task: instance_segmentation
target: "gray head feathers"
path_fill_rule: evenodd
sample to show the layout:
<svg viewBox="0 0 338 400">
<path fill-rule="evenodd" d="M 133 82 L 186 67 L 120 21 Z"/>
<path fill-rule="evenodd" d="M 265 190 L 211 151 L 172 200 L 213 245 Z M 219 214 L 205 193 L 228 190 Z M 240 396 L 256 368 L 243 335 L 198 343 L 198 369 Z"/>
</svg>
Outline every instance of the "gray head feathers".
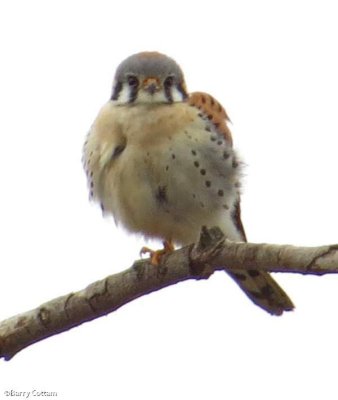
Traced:
<svg viewBox="0 0 338 400">
<path fill-rule="evenodd" d="M 177 81 L 183 81 L 183 72 L 177 63 L 171 58 L 163 54 L 156 52 L 142 52 L 130 56 L 121 63 L 116 70 L 115 79 L 117 81 L 124 80 L 127 75 L 132 75 L 148 77 L 156 77 L 163 79 L 170 75 L 176 78 Z"/>
<path fill-rule="evenodd" d="M 163 54 L 156 52 L 142 52 L 130 56 L 119 65 L 116 71 L 111 99 L 117 105 L 121 105 L 141 103 L 147 103 L 158 104 L 180 102 L 186 100 L 188 96 L 185 87 L 183 72 L 177 63 L 171 58 Z"/>
</svg>

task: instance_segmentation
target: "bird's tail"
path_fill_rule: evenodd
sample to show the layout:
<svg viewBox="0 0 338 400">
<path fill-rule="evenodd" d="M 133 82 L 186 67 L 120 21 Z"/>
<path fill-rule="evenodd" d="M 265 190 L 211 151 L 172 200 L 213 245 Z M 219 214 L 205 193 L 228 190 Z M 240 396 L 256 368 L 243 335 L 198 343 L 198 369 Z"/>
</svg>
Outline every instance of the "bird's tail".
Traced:
<svg viewBox="0 0 338 400">
<path fill-rule="evenodd" d="M 237 270 L 228 273 L 252 301 L 261 308 L 273 315 L 280 315 L 285 311 L 290 311 L 294 309 L 293 303 L 285 292 L 272 277 L 268 272 L 253 270 Z"/>
</svg>

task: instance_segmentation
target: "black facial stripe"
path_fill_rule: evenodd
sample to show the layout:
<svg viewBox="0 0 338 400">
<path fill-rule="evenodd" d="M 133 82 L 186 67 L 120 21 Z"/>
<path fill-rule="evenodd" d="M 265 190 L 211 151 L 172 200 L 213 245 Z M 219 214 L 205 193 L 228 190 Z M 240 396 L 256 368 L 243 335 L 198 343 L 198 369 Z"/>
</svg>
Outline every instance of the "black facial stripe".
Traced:
<svg viewBox="0 0 338 400">
<path fill-rule="evenodd" d="M 138 92 L 138 85 L 134 85 L 136 86 L 132 86 L 130 87 L 129 98 L 129 103 L 133 103 L 136 100 Z"/>
<path fill-rule="evenodd" d="M 178 83 L 177 86 L 178 91 L 182 94 L 183 98 L 183 100 L 187 99 L 188 96 L 182 84 L 183 83 Z"/>
<path fill-rule="evenodd" d="M 173 101 L 173 99 L 171 89 L 173 87 L 169 86 L 166 86 L 165 84 L 164 88 L 165 96 L 169 103 L 172 103 Z"/>
<path fill-rule="evenodd" d="M 115 85 L 113 89 L 112 96 L 111 95 L 111 100 L 117 100 L 122 89 L 122 82 L 118 81 Z"/>
</svg>

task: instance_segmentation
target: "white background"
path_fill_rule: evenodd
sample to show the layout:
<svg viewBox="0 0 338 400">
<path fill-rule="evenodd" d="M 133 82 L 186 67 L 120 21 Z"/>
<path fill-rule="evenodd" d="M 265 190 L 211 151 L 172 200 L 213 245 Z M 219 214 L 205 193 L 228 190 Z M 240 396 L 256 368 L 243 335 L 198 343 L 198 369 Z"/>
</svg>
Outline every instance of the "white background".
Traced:
<svg viewBox="0 0 338 400">
<path fill-rule="evenodd" d="M 81 163 L 81 151 L 84 138 L 100 107 L 109 99 L 114 71 L 119 62 L 132 53 L 144 50 L 158 50 L 175 58 L 184 69 L 189 90 L 209 91 L 225 106 L 231 118 L 235 144 L 247 164 L 242 206 L 245 227 L 250 241 L 307 245 L 318 245 L 338 242 L 337 184 L 338 156 L 338 14 L 336 1 L 170 1 L 13 1 L 0 2 L 0 144 L 0 271 L 1 275 L 0 320 L 30 309 L 50 299 L 84 287 L 91 282 L 130 266 L 144 241 L 117 230 L 112 220 L 103 220 L 98 208 L 90 204 Z M 34 389 L 58 392 L 58 399 L 297 399 L 337 399 L 338 323 L 338 276 L 313 277 L 279 274 L 277 278 L 296 304 L 296 311 L 279 318 L 270 316 L 251 304 L 225 273 L 217 273 L 207 281 L 183 283 L 139 299 L 110 315 L 39 343 L 19 353 L 9 362 L 0 361 L 0 399 L 7 398 L 4 390 L 29 391 Z"/>
</svg>

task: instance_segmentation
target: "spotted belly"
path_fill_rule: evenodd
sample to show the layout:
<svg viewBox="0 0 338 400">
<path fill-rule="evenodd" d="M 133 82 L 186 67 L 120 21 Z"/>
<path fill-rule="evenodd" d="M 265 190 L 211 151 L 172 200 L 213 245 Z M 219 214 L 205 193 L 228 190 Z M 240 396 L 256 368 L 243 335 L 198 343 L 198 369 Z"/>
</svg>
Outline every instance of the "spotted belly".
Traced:
<svg viewBox="0 0 338 400">
<path fill-rule="evenodd" d="M 227 236 L 234 240 L 238 240 L 239 236 L 232 219 L 232 212 L 239 195 L 241 162 L 232 148 L 221 135 L 205 126 L 203 130 L 192 127 L 186 129 L 178 135 L 167 138 L 165 145 L 161 142 L 151 147 L 145 152 L 135 144 L 131 143 L 121 155 L 120 164 L 113 178 L 115 185 L 111 204 L 105 204 L 118 221 L 131 231 L 141 233 L 146 236 L 164 239 L 170 239 L 181 244 L 191 243 L 197 239 L 202 225 L 211 226 L 217 225 L 221 227 Z"/>
</svg>

